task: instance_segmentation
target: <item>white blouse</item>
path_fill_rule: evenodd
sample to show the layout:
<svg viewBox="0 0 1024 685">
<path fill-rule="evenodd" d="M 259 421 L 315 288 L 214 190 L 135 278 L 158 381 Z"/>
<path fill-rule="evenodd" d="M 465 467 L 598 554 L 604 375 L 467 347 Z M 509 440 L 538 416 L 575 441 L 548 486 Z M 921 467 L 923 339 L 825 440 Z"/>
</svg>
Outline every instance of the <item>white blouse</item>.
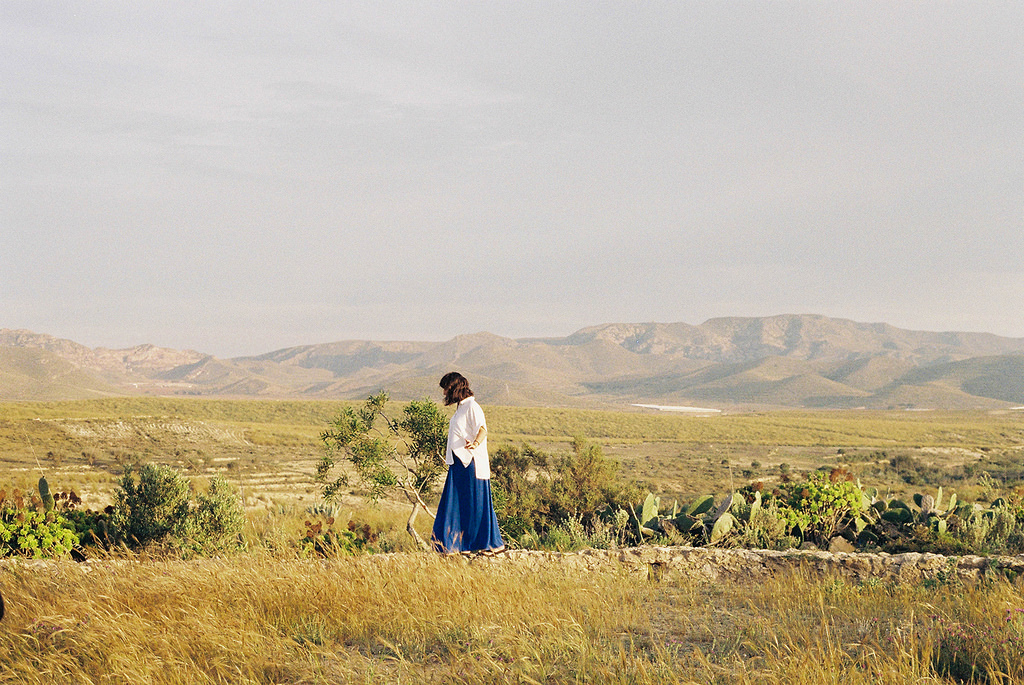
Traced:
<svg viewBox="0 0 1024 685">
<path fill-rule="evenodd" d="M 484 412 L 472 395 L 459 403 L 455 412 L 450 421 L 446 454 L 446 464 L 452 465 L 456 455 L 464 466 L 468 466 L 472 461 L 476 461 L 475 470 L 477 479 L 486 480 L 490 478 L 486 433 L 477 448 L 466 448 L 466 442 L 472 442 L 476 437 L 480 428 L 486 426 Z"/>
</svg>

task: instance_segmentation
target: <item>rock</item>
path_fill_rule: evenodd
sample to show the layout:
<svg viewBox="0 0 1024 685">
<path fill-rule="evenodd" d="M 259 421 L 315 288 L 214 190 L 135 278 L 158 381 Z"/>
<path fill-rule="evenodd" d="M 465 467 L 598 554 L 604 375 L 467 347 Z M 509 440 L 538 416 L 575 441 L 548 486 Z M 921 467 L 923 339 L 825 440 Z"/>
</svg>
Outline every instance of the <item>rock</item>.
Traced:
<svg viewBox="0 0 1024 685">
<path fill-rule="evenodd" d="M 831 540 L 828 549 L 829 553 L 854 553 L 856 548 L 847 540 L 841 536 L 837 536 Z"/>
</svg>

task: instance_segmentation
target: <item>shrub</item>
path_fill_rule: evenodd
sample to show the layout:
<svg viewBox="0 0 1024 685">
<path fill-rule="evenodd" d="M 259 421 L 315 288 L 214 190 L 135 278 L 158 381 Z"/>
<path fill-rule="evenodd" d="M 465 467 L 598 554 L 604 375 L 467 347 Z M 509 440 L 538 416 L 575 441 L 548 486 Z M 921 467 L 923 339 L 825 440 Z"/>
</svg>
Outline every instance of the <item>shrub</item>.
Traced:
<svg viewBox="0 0 1024 685">
<path fill-rule="evenodd" d="M 515 540 L 531 532 L 543 535 L 555 528 L 573 521 L 592 535 L 605 528 L 600 515 L 614 516 L 616 511 L 626 509 L 631 501 L 639 497 L 638 489 L 618 479 L 617 464 L 604 457 L 600 447 L 577 437 L 573 443 L 572 451 L 561 455 L 550 455 L 527 444 L 502 446 L 491 455 L 492 485 L 496 511 L 502 532 Z"/>
<path fill-rule="evenodd" d="M 173 533 L 180 537 L 184 536 L 188 516 L 191 491 L 190 484 L 169 466 L 145 463 L 139 470 L 139 477 L 137 483 L 133 475 L 134 467 L 127 465 L 116 490 L 112 522 L 119 535 L 131 544 L 141 546 L 162 540 Z"/>
<path fill-rule="evenodd" d="M 907 484 L 911 485 L 938 484 L 944 476 L 942 469 L 926 465 L 916 458 L 906 454 L 897 454 L 890 459 L 888 466 Z"/>
<path fill-rule="evenodd" d="M 978 511 L 972 511 L 964 516 L 951 516 L 948 529 L 951 536 L 966 549 L 974 553 L 1019 554 L 1024 551 L 1024 512 L 1010 504 L 1001 501 L 990 509 Z"/>
<path fill-rule="evenodd" d="M 863 505 L 862 493 L 855 483 L 842 479 L 834 480 L 819 472 L 807 476 L 805 481 L 790 484 L 785 493 L 780 510 L 787 516 L 791 528 L 798 529 L 804 538 L 813 540 L 819 543 L 827 543 L 836 533 L 846 529 L 860 511 Z"/>
<path fill-rule="evenodd" d="M 513 538 L 518 538 L 531 531 L 545 529 L 552 524 L 551 512 L 549 455 L 525 443 L 519 446 L 509 444 L 499 447 L 490 457 L 492 491 L 496 513 L 503 533 Z"/>
<path fill-rule="evenodd" d="M 244 525 L 244 512 L 236 488 L 221 476 L 216 476 L 211 481 L 207 492 L 198 494 L 196 508 L 190 512 L 187 528 L 187 537 L 195 544 L 209 547 L 224 548 L 236 540 Z"/>
<path fill-rule="evenodd" d="M 771 500 L 766 504 L 755 510 L 750 511 L 748 518 L 738 538 L 737 543 L 740 547 L 759 549 L 787 549 L 795 547 L 799 544 L 799 540 L 790 534 L 789 526 L 785 517 L 780 513 L 777 501 Z"/>
<path fill-rule="evenodd" d="M 625 508 L 639 493 L 618 480 L 618 465 L 605 457 L 599 445 L 590 444 L 580 437 L 575 437 L 571 451 L 560 456 L 556 461 L 553 489 L 555 509 L 554 514 L 561 523 L 573 517 L 586 526 L 591 526 L 599 512 Z"/>
<path fill-rule="evenodd" d="M 155 543 L 169 541 L 178 546 L 194 548 L 208 547 L 223 548 L 236 538 L 244 523 L 244 513 L 235 489 L 221 477 L 214 477 L 207 492 L 198 494 L 195 506 L 191 502 L 192 488 L 189 482 L 167 465 L 145 464 L 140 468 L 137 482 L 130 466 L 126 468 L 115 494 L 111 523 L 117 536 L 132 546 L 140 547 Z"/>
</svg>

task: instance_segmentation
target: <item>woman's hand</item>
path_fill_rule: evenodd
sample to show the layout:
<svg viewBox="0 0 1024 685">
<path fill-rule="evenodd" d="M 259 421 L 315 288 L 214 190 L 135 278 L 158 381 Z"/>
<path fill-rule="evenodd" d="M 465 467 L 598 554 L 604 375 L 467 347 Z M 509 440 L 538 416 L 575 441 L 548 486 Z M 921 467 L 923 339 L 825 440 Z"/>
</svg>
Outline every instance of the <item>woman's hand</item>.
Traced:
<svg viewBox="0 0 1024 685">
<path fill-rule="evenodd" d="M 486 435 L 486 426 L 481 426 L 474 440 L 469 440 L 467 437 L 466 444 L 466 449 L 474 449 L 478 447 L 483 440 Z"/>
</svg>

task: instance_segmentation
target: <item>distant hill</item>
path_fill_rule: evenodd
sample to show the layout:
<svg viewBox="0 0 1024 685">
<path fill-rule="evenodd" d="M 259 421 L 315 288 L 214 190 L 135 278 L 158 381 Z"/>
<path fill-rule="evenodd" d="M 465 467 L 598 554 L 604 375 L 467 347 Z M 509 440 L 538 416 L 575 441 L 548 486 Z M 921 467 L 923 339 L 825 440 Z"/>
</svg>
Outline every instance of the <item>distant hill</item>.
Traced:
<svg viewBox="0 0 1024 685">
<path fill-rule="evenodd" d="M 48 350 L 5 346 L 0 346 L 0 398 L 19 400 L 40 400 L 83 399 L 124 394 L 124 390 L 105 383 L 95 376 Z"/>
<path fill-rule="evenodd" d="M 863 323 L 814 315 L 784 315 L 754 318 L 716 318 L 699 325 L 680 323 L 609 324 L 585 328 L 563 338 L 511 339 L 485 333 L 458 336 L 445 342 L 393 342 L 347 341 L 287 348 L 252 357 L 219 359 L 207 354 L 144 345 L 125 350 L 91 349 L 73 342 L 27 331 L 0 330 L 0 399 L 87 397 L 108 393 L 283 398 L 362 398 L 382 388 L 400 400 L 437 395 L 436 381 L 446 370 L 459 369 L 471 379 L 478 395 L 492 404 L 605 406 L 644 403 L 733 407 L 910 408 L 994 408 L 1024 404 L 1024 340 L 981 333 L 907 331 L 882 323 Z"/>
</svg>

